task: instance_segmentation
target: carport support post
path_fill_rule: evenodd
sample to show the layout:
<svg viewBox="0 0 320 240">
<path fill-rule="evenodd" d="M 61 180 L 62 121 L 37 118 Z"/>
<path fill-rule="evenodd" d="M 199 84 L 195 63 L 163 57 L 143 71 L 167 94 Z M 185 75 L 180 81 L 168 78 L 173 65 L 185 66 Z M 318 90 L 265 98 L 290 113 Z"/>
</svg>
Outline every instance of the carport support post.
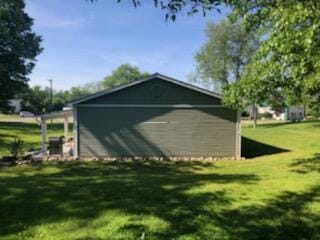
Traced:
<svg viewBox="0 0 320 240">
<path fill-rule="evenodd" d="M 64 117 L 64 133 L 65 141 L 68 141 L 68 117 Z"/>
<path fill-rule="evenodd" d="M 77 159 L 78 157 L 78 127 L 77 109 L 77 106 L 74 106 L 73 109 L 73 128 L 74 140 L 73 155 L 74 159 Z"/>
<path fill-rule="evenodd" d="M 46 146 L 47 138 L 47 127 L 46 120 L 45 118 L 41 118 L 41 123 L 42 139 L 42 151 L 43 155 L 46 155 L 47 153 L 47 144 Z"/>
</svg>

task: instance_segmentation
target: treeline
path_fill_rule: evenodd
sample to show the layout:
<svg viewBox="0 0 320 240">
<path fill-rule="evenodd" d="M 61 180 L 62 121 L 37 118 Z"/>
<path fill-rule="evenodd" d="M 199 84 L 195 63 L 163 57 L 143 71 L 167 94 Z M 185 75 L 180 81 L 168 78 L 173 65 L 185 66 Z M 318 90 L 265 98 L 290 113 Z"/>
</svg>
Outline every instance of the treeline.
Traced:
<svg viewBox="0 0 320 240">
<path fill-rule="evenodd" d="M 102 81 L 98 81 L 93 83 L 89 83 L 82 86 L 77 86 L 72 88 L 68 90 L 53 90 L 52 95 L 52 103 L 51 98 L 50 88 L 46 87 L 36 86 L 28 88 L 24 93 L 19 96 L 22 100 L 22 110 L 30 111 L 36 114 L 39 114 L 43 112 L 48 112 L 60 110 L 69 102 L 78 98 L 114 87 L 115 86 L 137 80 L 145 77 L 151 74 L 145 72 L 141 72 L 139 68 L 135 66 L 128 64 L 123 64 L 117 68 L 109 75 L 105 77 Z"/>
<path fill-rule="evenodd" d="M 69 90 L 52 90 L 52 103 L 51 100 L 51 95 L 49 87 L 34 86 L 26 90 L 26 92 L 21 96 L 22 100 L 22 109 L 28 111 L 38 114 L 42 112 L 47 112 L 60 110 L 69 102 L 75 99 L 91 94 L 100 90 L 100 84 L 85 84 L 87 85 L 73 87 Z"/>
</svg>

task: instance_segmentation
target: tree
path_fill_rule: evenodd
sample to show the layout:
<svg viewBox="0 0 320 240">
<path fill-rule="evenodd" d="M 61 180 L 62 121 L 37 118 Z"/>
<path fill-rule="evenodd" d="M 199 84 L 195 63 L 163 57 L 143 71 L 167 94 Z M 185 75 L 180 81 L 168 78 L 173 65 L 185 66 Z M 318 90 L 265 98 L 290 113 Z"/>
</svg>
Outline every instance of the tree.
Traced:
<svg viewBox="0 0 320 240">
<path fill-rule="evenodd" d="M 252 78 L 247 78 L 243 75 L 240 80 L 226 86 L 222 89 L 222 100 L 224 104 L 237 110 L 245 109 L 247 106 L 252 105 L 253 107 L 253 127 L 256 128 L 257 124 L 257 110 L 256 106 L 259 105 L 265 101 L 265 97 L 269 92 L 269 86 L 263 81 L 268 81 L 268 79 L 260 79 L 258 77 L 262 69 L 258 68 L 253 70 L 251 69 L 245 71 L 244 74 L 250 74 Z M 258 78 L 259 82 L 254 79 Z M 248 72 L 251 70 L 252 72 Z"/>
<path fill-rule="evenodd" d="M 243 23 L 240 21 L 232 23 L 228 20 L 223 20 L 217 24 L 211 23 L 207 24 L 206 33 L 208 39 L 206 43 L 196 55 L 195 58 L 197 62 L 197 70 L 204 84 L 208 83 L 215 87 L 215 90 L 221 92 L 222 88 L 226 87 L 230 84 L 240 80 L 241 75 L 244 70 L 246 65 L 250 62 L 251 58 L 259 46 L 259 36 L 254 32 L 247 32 Z M 256 104 L 257 104 L 256 100 L 252 98 L 253 111 L 252 111 L 254 122 L 254 127 L 256 126 L 257 112 Z"/>
<path fill-rule="evenodd" d="M 91 83 L 86 85 L 73 87 L 69 90 L 53 90 L 52 107 L 50 100 L 50 88 L 48 87 L 43 88 L 40 86 L 35 86 L 26 90 L 21 96 L 23 101 L 22 102 L 22 106 L 23 110 L 27 110 L 37 114 L 50 111 L 56 111 L 60 110 L 69 102 L 78 98 L 97 92 L 96 83 Z"/>
<path fill-rule="evenodd" d="M 43 50 L 40 46 L 41 38 L 32 32 L 31 26 L 32 28 L 33 20 L 24 12 L 25 5 L 23 0 L 0 0 L 0 90 L 0 111 L 8 111 L 8 100 L 15 97 L 15 95 L 26 89 L 28 80 L 27 75 L 30 74 L 35 64 L 35 57 Z"/>
<path fill-rule="evenodd" d="M 35 86 L 31 88 L 30 88 L 23 93 L 22 98 L 22 109 L 30 111 L 36 114 L 39 114 L 48 109 L 50 105 L 50 89 L 51 88 L 47 87 L 43 89 L 39 86 Z"/>
<path fill-rule="evenodd" d="M 114 87 L 121 84 L 127 83 L 144 78 L 150 75 L 149 73 L 145 72 L 141 72 L 138 67 L 133 66 L 129 64 L 123 64 L 119 66 L 119 67 L 112 71 L 111 75 L 105 77 L 103 81 L 101 83 L 102 88 L 106 89 Z"/>
<path fill-rule="evenodd" d="M 233 12 L 233 17 L 240 17 L 245 16 L 245 21 L 248 28 L 255 29 L 265 25 L 269 26 L 268 31 L 263 42 L 250 63 L 242 77 L 241 81 L 247 82 L 248 80 L 256 82 L 256 86 L 250 85 L 247 87 L 247 92 L 251 91 L 249 87 L 267 89 L 262 97 L 267 98 L 275 93 L 278 89 L 282 89 L 283 92 L 289 100 L 289 105 L 291 102 L 305 104 L 319 105 L 320 93 L 320 3 L 318 0 L 302 1 L 292 1 L 288 0 L 278 1 L 261 0 L 263 1 L 249 1 L 244 4 L 235 4 Z M 241 97 L 238 101 L 242 101 L 247 95 Z M 255 74 L 256 69 L 260 69 L 259 74 Z"/>
<path fill-rule="evenodd" d="M 38 114 L 49 111 L 55 111 L 60 110 L 69 102 L 74 100 L 97 92 L 109 88 L 114 87 L 120 84 L 126 83 L 143 78 L 150 75 L 147 73 L 143 73 L 136 67 L 132 66 L 128 64 L 123 64 L 113 71 L 111 75 L 108 76 L 102 81 L 95 82 L 73 87 L 69 90 L 53 90 L 52 107 L 50 101 L 50 87 L 41 88 L 41 86 L 35 86 L 26 90 L 21 96 L 23 100 L 22 104 L 23 110 L 28 110 L 36 114 Z"/>
<path fill-rule="evenodd" d="M 84 96 L 92 94 L 97 92 L 103 90 L 101 86 L 101 82 L 100 81 L 98 82 L 89 83 L 82 85 L 84 86 L 78 86 L 72 87 L 68 92 L 67 90 L 68 95 L 65 101 L 70 101 L 74 100 L 78 98 L 84 97 Z"/>
<path fill-rule="evenodd" d="M 206 83 L 211 83 L 219 90 L 224 86 L 240 79 L 241 74 L 245 67 L 250 61 L 251 57 L 259 46 L 259 40 L 256 34 L 252 32 L 248 33 L 246 30 L 244 25 L 240 22 L 231 23 L 227 18 L 217 24 L 209 22 L 206 28 L 207 41 L 197 54 L 195 57 L 197 64 L 197 69 L 200 75 L 200 78 Z"/>
<path fill-rule="evenodd" d="M 273 111 L 274 111 L 276 115 L 278 115 L 284 112 L 287 105 L 286 103 L 286 99 L 284 94 L 281 89 L 276 90 L 278 91 L 274 91 L 274 94 L 269 97 L 268 103 Z"/>
<path fill-rule="evenodd" d="M 192 15 L 201 11 L 204 16 L 208 11 L 215 10 L 220 13 L 220 5 L 222 4 L 229 5 L 229 2 L 233 2 L 234 1 L 224 0 L 153 0 L 154 4 L 155 7 L 159 7 L 166 12 L 165 16 L 166 20 L 170 19 L 175 22 L 176 16 L 177 14 L 182 11 L 186 10 L 186 12 L 190 15 Z M 131 0 L 132 3 L 134 7 L 137 7 L 142 5 L 141 0 Z M 89 0 L 92 2 L 98 1 L 96 0 Z M 121 2 L 123 0 L 117 0 L 117 2 Z M 233 0 L 236 2 L 242 0 Z"/>
<path fill-rule="evenodd" d="M 275 91 L 280 88 L 289 98 L 294 99 L 306 104 L 319 105 L 320 93 L 320 11 L 320 0 L 304 0 L 300 1 L 284 0 L 267 0 L 251 1 L 227 0 L 154 0 L 155 6 L 160 5 L 166 12 L 166 17 L 175 20 L 178 13 L 185 10 L 190 14 L 201 11 L 205 13 L 214 9 L 219 11 L 220 4 L 224 4 L 232 9 L 231 18 L 234 20 L 238 18 L 244 19 L 248 30 L 255 30 L 266 26 L 270 29 L 265 35 L 264 41 L 255 55 L 254 60 L 248 65 L 248 73 L 256 75 L 253 70 L 263 64 L 265 68 L 258 77 L 262 79 L 266 79 L 273 75 L 278 76 L 269 82 L 261 81 L 268 85 Z M 132 0 L 135 6 L 140 6 L 140 0 Z M 264 98 L 268 97 L 271 91 L 266 91 Z M 227 95 L 226 103 L 231 99 Z M 258 89 L 267 87 L 259 85 Z M 229 94 L 226 90 L 224 94 Z M 238 93 L 233 96 L 239 96 Z"/>
</svg>

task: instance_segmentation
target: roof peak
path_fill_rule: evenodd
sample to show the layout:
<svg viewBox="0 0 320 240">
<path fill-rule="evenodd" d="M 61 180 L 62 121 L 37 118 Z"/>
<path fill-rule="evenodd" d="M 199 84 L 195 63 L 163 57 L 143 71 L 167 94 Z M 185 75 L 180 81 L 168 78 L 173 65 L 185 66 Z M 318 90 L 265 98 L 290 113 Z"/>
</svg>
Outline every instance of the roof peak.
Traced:
<svg viewBox="0 0 320 240">
<path fill-rule="evenodd" d="M 165 81 L 190 89 L 194 91 L 200 92 L 207 95 L 217 98 L 221 98 L 219 94 L 216 93 L 211 91 L 191 84 L 162 74 L 156 72 L 145 78 L 131 82 L 109 89 L 81 98 L 70 103 L 68 103 L 72 105 L 76 104 L 89 100 L 93 98 L 99 97 L 103 95 L 109 94 L 123 89 L 129 87 L 142 83 L 158 78 L 164 81 Z"/>
</svg>

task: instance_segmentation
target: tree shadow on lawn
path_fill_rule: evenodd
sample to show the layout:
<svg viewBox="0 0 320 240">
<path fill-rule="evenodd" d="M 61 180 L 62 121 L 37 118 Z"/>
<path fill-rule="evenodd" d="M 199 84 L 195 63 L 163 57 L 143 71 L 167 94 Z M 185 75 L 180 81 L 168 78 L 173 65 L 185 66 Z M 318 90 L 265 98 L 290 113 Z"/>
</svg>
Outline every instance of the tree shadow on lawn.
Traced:
<svg viewBox="0 0 320 240">
<path fill-rule="evenodd" d="M 298 173 L 305 174 L 312 172 L 316 172 L 320 173 L 320 154 L 318 153 L 316 154 L 313 155 L 315 156 L 308 158 L 298 159 L 294 161 L 294 162 L 289 165 L 295 168 L 291 171 L 293 171 Z"/>
<path fill-rule="evenodd" d="M 0 159 L 1 161 L 2 152 L 5 157 L 5 155 L 9 155 L 12 149 L 12 146 L 14 142 L 17 137 L 16 135 L 8 134 L 1 134 L 0 132 Z M 23 151 L 27 151 L 34 150 L 40 147 L 40 146 L 39 142 L 35 141 L 24 141 L 22 138 L 23 142 Z"/>
<path fill-rule="evenodd" d="M 0 149 L 2 148 L 7 150 L 7 149 L 9 150 L 11 146 L 12 142 L 9 140 L 8 142 L 8 139 L 12 139 L 12 141 L 14 140 L 15 136 L 16 135 L 8 134 L 1 134 L 0 132 Z"/>
<path fill-rule="evenodd" d="M 0 129 L 3 130 L 11 130 L 20 131 L 24 134 L 38 134 L 41 132 L 41 128 L 39 123 L 35 122 L 0 122 Z M 63 123 L 48 123 L 48 129 L 54 131 L 63 131 Z"/>
<path fill-rule="evenodd" d="M 311 240 L 320 238 L 320 211 L 316 212 L 308 209 L 309 205 L 317 202 L 320 196 L 320 186 L 315 186 L 310 189 L 300 193 L 292 192 L 284 192 L 278 196 L 267 201 L 265 205 L 253 205 L 237 209 L 225 211 L 217 217 L 220 226 L 224 226 L 224 227 L 231 239 L 246 240 L 281 240 L 285 239 L 292 240 Z"/>
<path fill-rule="evenodd" d="M 277 147 L 263 143 L 259 142 L 249 138 L 243 137 L 242 136 L 241 148 L 242 156 L 246 158 L 253 158 L 262 156 L 267 155 L 277 154 L 287 152 L 289 152 L 289 150 Z"/>
<path fill-rule="evenodd" d="M 153 216 L 169 223 L 167 231 L 153 232 L 145 225 L 143 231 L 157 239 L 171 239 L 184 234 L 196 234 L 203 235 L 199 224 L 212 221 L 210 210 L 205 208 L 211 206 L 219 207 L 229 205 L 231 200 L 226 195 L 225 190 L 208 192 L 187 193 L 195 188 L 200 188 L 206 183 L 223 184 L 233 183 L 246 184 L 252 184 L 259 180 L 255 175 L 243 174 L 195 173 L 198 169 L 214 166 L 210 163 L 127 163 L 77 163 L 54 165 L 59 167 L 59 173 L 46 174 L 43 165 L 33 166 L 39 173 L 29 177 L 27 172 L 22 172 L 16 177 L 0 177 L 0 235 L 17 234 L 27 228 L 43 224 L 48 224 L 74 218 L 90 222 L 107 210 L 117 210 L 129 215 L 142 216 Z M 136 235 L 142 228 L 134 225 L 131 221 L 119 228 L 119 234 L 130 231 L 133 239 L 138 239 Z M 88 231 L 88 237 L 94 232 Z"/>
<path fill-rule="evenodd" d="M 134 218 L 121 225 L 116 231 L 114 239 L 138 239 L 144 231 L 148 239 L 176 239 L 182 236 L 191 236 L 191 239 L 235 239 L 239 240 L 262 239 L 283 240 L 317 239 L 320 220 L 318 214 L 313 214 L 303 211 L 305 206 L 319 196 L 319 187 L 303 193 L 285 193 L 267 202 L 265 206 L 255 205 L 233 209 L 231 204 L 238 200 L 231 198 L 224 185 L 237 183 L 243 185 L 254 184 L 259 180 L 257 176 L 249 174 L 235 174 L 201 173 L 196 170 L 215 166 L 211 163 L 109 163 L 96 162 L 92 163 L 66 163 L 52 165 L 59 167 L 60 173 L 46 173 L 44 165 L 33 166 L 39 173 L 29 177 L 27 172 L 22 172 L 16 177 L 1 177 L 0 182 L 0 235 L 16 234 L 28 228 L 43 224 L 48 224 L 71 219 L 75 219 L 86 222 L 82 225 L 69 230 L 75 232 L 88 227 L 87 235 L 81 239 L 97 239 L 93 234 L 99 229 L 99 225 L 90 228 L 90 223 L 106 211 L 116 210 Z M 165 229 L 153 230 L 148 225 L 148 220 L 141 220 L 148 215 L 166 221 L 168 225 Z M 201 187 L 209 183 L 222 185 L 221 190 L 207 190 L 201 191 Z"/>
</svg>

